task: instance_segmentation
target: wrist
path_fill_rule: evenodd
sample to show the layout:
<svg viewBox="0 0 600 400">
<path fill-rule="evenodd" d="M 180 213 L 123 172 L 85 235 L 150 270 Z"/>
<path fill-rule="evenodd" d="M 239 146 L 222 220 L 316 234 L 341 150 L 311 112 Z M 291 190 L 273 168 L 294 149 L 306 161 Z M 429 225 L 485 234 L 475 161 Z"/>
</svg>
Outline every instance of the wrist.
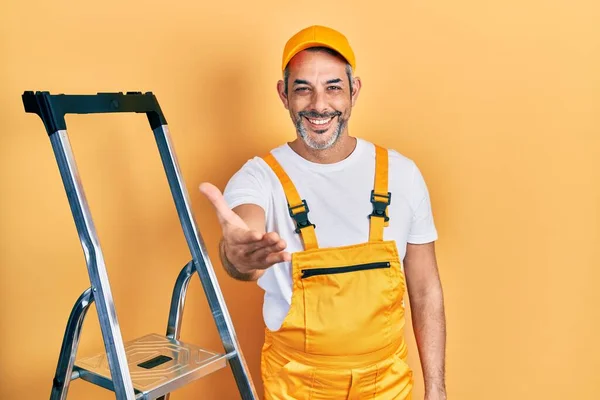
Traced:
<svg viewBox="0 0 600 400">
<path fill-rule="evenodd" d="M 236 264 L 232 263 L 227 255 L 227 248 L 225 240 L 221 239 L 219 246 L 219 252 L 220 256 L 223 266 L 226 271 L 232 278 L 243 281 L 251 281 L 255 279 L 256 271 L 254 270 L 240 270 Z"/>
<path fill-rule="evenodd" d="M 426 384 L 425 389 L 425 398 L 427 399 L 430 397 L 437 400 L 445 400 L 446 398 L 446 390 L 445 386 L 443 382 L 435 382 L 437 383 L 432 383 Z"/>
</svg>

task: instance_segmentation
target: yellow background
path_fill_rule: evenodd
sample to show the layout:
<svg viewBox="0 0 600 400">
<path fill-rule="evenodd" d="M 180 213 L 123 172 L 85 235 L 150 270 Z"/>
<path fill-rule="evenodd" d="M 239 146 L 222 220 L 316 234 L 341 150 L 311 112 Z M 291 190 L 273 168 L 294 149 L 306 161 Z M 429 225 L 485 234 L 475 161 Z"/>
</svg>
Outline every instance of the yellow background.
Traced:
<svg viewBox="0 0 600 400">
<path fill-rule="evenodd" d="M 447 381 L 450 400 L 559 399 L 599 399 L 600 257 L 600 4 L 596 1 L 522 1 L 282 2 L 126 1 L 79 2 L 61 1 L 3 2 L 0 14 L 0 314 L 0 397 L 4 399 L 48 399 L 66 320 L 74 301 L 89 284 L 82 252 L 52 150 L 39 117 L 24 112 L 20 96 L 25 89 L 77 94 L 114 91 L 154 91 L 166 115 L 197 220 L 211 255 L 241 343 L 259 391 L 259 355 L 262 342 L 261 292 L 254 284 L 234 282 L 226 277 L 217 261 L 218 222 L 209 204 L 196 190 L 200 182 L 208 180 L 222 187 L 245 160 L 295 137 L 293 127 L 275 92 L 284 40 L 307 24 L 326 24 L 345 32 L 353 45 L 364 86 L 350 124 L 351 133 L 395 149 L 418 162 L 428 184 L 440 238 L 437 247 L 446 300 L 448 323 Z M 172 286 L 179 270 L 190 258 L 151 133 L 143 115 L 68 116 L 70 137 L 106 259 L 124 339 L 165 330 Z M 217 350 L 220 343 L 197 278 L 190 285 L 181 338 Z M 174 393 L 171 399 L 237 399 L 229 368 Z M 88 313 L 78 354 L 92 355 L 102 347 L 95 306 Z M 81 381 L 73 382 L 69 399 L 110 399 L 112 394 Z M 411 364 L 417 370 L 417 399 L 422 397 L 422 381 L 411 331 Z"/>
</svg>

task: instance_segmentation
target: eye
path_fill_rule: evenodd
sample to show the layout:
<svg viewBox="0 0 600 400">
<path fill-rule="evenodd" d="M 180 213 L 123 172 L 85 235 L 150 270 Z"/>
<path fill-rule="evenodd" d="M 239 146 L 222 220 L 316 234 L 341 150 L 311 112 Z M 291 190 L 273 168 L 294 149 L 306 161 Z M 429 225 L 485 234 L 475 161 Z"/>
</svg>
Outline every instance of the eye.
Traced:
<svg viewBox="0 0 600 400">
<path fill-rule="evenodd" d="M 299 87 L 295 89 L 295 92 L 303 92 L 309 90 L 309 88 L 307 87 Z"/>
<path fill-rule="evenodd" d="M 336 90 L 341 90 L 343 89 L 339 86 L 329 86 L 328 88 L 329 90 L 333 90 L 338 91 Z"/>
</svg>

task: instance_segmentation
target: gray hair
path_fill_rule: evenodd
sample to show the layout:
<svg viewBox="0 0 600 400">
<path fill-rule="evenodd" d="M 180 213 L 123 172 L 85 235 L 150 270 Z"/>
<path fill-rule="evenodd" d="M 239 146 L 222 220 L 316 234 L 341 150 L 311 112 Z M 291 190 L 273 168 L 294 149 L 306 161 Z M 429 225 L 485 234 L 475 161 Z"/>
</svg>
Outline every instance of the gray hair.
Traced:
<svg viewBox="0 0 600 400">
<path fill-rule="evenodd" d="M 344 58 L 338 52 L 327 47 L 311 47 L 306 49 L 306 51 L 315 52 L 322 51 L 337 57 Z M 350 64 L 346 61 L 346 74 L 348 78 L 349 84 L 350 93 L 352 93 L 353 87 L 353 77 L 352 68 Z M 284 74 L 283 78 L 284 82 L 284 90 L 287 95 L 288 91 L 289 67 L 289 63 L 284 70 Z"/>
</svg>

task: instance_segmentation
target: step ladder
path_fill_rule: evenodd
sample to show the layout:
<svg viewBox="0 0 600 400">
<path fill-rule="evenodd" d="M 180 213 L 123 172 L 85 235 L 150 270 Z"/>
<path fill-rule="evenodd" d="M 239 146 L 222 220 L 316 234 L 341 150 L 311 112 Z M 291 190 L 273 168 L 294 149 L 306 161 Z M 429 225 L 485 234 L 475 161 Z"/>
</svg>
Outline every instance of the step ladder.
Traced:
<svg viewBox="0 0 600 400">
<path fill-rule="evenodd" d="M 37 114 L 41 118 L 48 133 L 83 249 L 91 286 L 83 292 L 74 304 L 67 323 L 50 396 L 51 400 L 66 400 L 70 382 L 79 378 L 113 391 L 118 400 L 167 400 L 170 393 L 200 378 L 230 365 L 241 399 L 257 400 L 258 396 L 255 389 L 212 265 L 191 209 L 188 195 L 171 140 L 167 122 L 153 92 L 101 93 L 93 95 L 79 95 L 51 94 L 45 91 L 25 91 L 22 96 L 25 112 Z M 68 137 L 65 119 L 65 114 L 112 113 L 116 112 L 145 113 L 152 128 L 180 221 L 192 258 L 181 270 L 175 281 L 165 335 L 152 333 L 124 343 L 121 333 L 102 252 Z M 224 348 L 224 353 L 212 352 L 179 340 L 185 296 L 190 279 L 196 272 L 199 277 Z M 105 351 L 93 357 L 76 359 L 82 324 L 92 302 L 96 305 Z"/>
</svg>

